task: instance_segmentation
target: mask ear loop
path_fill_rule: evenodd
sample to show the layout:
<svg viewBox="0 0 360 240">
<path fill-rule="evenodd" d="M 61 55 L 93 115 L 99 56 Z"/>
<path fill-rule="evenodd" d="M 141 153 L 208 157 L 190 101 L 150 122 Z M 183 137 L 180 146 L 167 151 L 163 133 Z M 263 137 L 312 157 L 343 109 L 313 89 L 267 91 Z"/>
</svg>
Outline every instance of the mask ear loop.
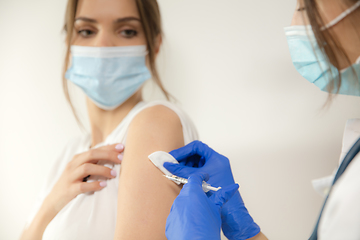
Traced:
<svg viewBox="0 0 360 240">
<path fill-rule="evenodd" d="M 359 1 L 353 5 L 353 6 L 346 10 L 337 17 L 324 26 L 320 28 L 321 31 L 325 30 L 331 27 L 332 27 L 338 23 L 342 20 L 347 16 L 357 9 L 360 5 L 360 1 Z"/>
</svg>

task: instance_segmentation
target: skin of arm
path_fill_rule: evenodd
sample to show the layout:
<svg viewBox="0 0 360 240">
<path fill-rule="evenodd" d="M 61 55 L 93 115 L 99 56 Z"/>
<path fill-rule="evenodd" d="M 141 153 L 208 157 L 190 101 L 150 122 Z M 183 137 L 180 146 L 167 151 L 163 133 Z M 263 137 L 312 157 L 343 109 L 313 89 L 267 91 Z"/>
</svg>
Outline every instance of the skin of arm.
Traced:
<svg viewBox="0 0 360 240">
<path fill-rule="evenodd" d="M 43 234 L 47 226 L 51 221 L 57 214 L 57 212 L 54 208 L 49 205 L 46 199 L 45 200 L 38 212 L 35 216 L 34 219 L 28 227 L 28 228 L 23 231 L 21 235 L 20 240 L 33 240 L 42 239 Z"/>
<path fill-rule="evenodd" d="M 173 202 L 182 188 L 165 178 L 160 170 L 156 168 L 148 158 L 148 155 L 156 151 L 164 151 L 168 152 L 184 145 L 182 126 L 177 114 L 165 106 L 158 105 L 143 110 L 133 120 L 129 128 L 119 179 L 119 185 L 116 228 L 114 240 L 150 239 L 166 239 L 165 232 L 166 219 L 169 214 Z"/>
<path fill-rule="evenodd" d="M 268 240 L 268 239 L 261 231 L 260 233 L 253 237 L 247 240 Z"/>
</svg>

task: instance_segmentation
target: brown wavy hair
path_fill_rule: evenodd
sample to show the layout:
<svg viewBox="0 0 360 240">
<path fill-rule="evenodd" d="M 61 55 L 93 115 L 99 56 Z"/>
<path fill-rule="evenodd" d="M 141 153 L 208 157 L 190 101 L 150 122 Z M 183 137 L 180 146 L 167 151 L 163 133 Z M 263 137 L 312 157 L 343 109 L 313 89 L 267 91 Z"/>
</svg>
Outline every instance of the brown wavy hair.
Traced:
<svg viewBox="0 0 360 240">
<path fill-rule="evenodd" d="M 330 29 L 321 30 L 325 23 L 316 0 L 303 0 L 303 8 L 297 9 L 300 11 L 305 9 L 306 14 L 315 36 L 317 41 L 317 43 L 324 55 L 327 59 L 327 64 L 332 65 L 338 70 L 337 74 L 332 72 L 331 76 L 337 76 L 330 79 L 328 79 L 329 83 L 328 87 L 328 91 L 333 93 L 336 88 L 335 93 L 338 93 L 342 82 L 340 70 L 340 59 L 345 59 L 346 63 L 351 66 L 352 64 L 347 53 L 345 51 L 336 34 Z M 343 4 L 349 8 L 360 0 L 342 0 Z M 354 29 L 359 22 L 359 16 L 354 16 L 355 12 L 352 12 L 349 17 L 353 16 L 354 18 L 352 22 Z M 353 69 L 354 76 L 358 77 L 355 70 Z M 329 94 L 329 99 L 330 101 L 333 95 Z M 358 33 L 359 41 L 360 39 L 359 35 Z"/>
<path fill-rule="evenodd" d="M 160 12 L 158 4 L 156 0 L 135 0 L 137 5 L 138 10 L 140 15 L 142 26 L 143 27 L 147 46 L 150 69 L 152 74 L 152 78 L 155 82 L 160 88 L 164 94 L 167 100 L 169 100 L 171 95 L 168 92 L 164 87 L 160 79 L 157 69 L 155 60 L 156 56 L 157 40 L 156 42 L 157 37 L 163 35 Z M 72 42 L 74 30 L 74 22 L 78 4 L 78 0 L 68 0 L 67 5 L 65 16 L 65 23 L 63 29 L 66 35 L 66 43 L 67 47 L 64 64 L 63 75 L 63 88 L 66 98 L 69 103 L 77 121 L 80 122 L 77 114 L 73 105 L 71 101 L 67 80 L 65 78 L 65 74 L 69 66 L 70 60 L 70 47 Z"/>
</svg>

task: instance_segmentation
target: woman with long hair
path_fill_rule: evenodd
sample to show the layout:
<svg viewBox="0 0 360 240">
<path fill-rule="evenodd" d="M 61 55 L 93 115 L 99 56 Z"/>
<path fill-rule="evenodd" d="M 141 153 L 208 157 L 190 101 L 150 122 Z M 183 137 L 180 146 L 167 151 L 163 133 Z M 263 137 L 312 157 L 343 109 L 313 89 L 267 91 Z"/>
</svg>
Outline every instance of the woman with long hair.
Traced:
<svg viewBox="0 0 360 240">
<path fill-rule="evenodd" d="M 72 106 L 67 84 L 69 81 L 81 88 L 87 96 L 87 106 L 91 129 L 90 134 L 70 141 L 63 153 L 54 164 L 42 191 L 37 205 L 34 209 L 22 234 L 21 239 L 88 239 L 100 240 L 111 239 L 165 239 L 165 223 L 173 201 L 180 191 L 181 187 L 170 182 L 163 175 L 148 159 L 148 155 L 157 150 L 169 151 L 197 139 L 197 133 L 192 123 L 182 111 L 167 101 L 144 102 L 142 98 L 142 87 L 145 81 L 152 78 L 169 100 L 169 95 L 161 83 L 155 61 L 162 42 L 162 32 L 160 11 L 156 0 L 68 0 L 64 26 L 67 47 L 63 83 L 66 96 Z"/>
</svg>

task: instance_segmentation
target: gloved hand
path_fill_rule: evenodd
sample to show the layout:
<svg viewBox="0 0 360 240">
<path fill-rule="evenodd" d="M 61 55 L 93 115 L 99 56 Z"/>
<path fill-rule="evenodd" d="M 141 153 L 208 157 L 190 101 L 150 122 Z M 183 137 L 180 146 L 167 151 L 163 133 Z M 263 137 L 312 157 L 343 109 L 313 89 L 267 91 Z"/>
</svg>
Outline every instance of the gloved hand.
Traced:
<svg viewBox="0 0 360 240">
<path fill-rule="evenodd" d="M 166 232 L 165 232 L 167 239 L 172 240 L 220 240 L 221 218 L 220 213 L 222 205 L 231 198 L 238 189 L 239 185 L 235 184 L 225 187 L 213 193 L 209 198 L 202 189 L 202 184 L 203 180 L 207 181 L 210 175 L 203 173 L 196 173 L 198 174 L 191 175 L 173 204 L 166 223 Z"/>
<path fill-rule="evenodd" d="M 210 177 L 208 183 L 214 187 L 222 187 L 234 184 L 234 180 L 231 169 L 229 160 L 224 156 L 216 152 L 205 144 L 199 141 L 195 141 L 169 153 L 181 164 L 164 163 L 164 167 L 177 176 L 187 178 L 194 173 L 207 172 Z M 253 220 L 246 208 L 238 190 L 233 197 L 223 206 L 221 211 L 222 229 L 226 237 L 231 240 L 241 240 L 250 238 L 255 236 L 260 232 L 260 228 Z M 188 167 L 190 166 L 199 166 L 197 167 Z"/>
</svg>

